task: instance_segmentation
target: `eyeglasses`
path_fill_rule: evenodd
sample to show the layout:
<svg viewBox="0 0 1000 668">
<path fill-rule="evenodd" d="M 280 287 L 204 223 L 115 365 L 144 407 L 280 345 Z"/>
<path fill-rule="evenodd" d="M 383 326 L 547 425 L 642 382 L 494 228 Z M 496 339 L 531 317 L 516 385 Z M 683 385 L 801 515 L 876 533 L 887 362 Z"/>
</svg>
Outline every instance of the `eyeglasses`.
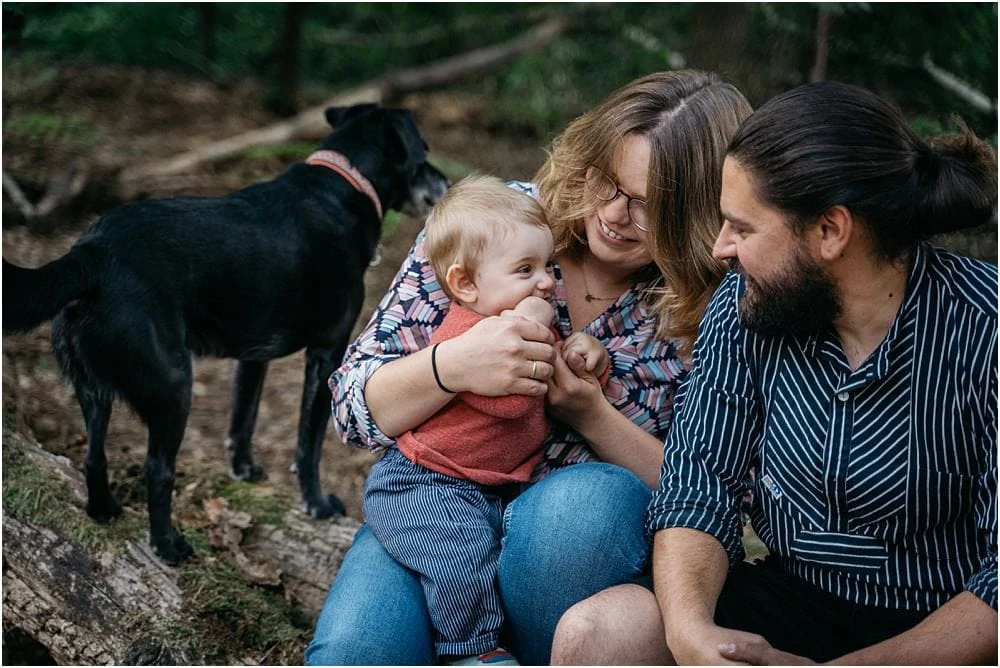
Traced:
<svg viewBox="0 0 1000 668">
<path fill-rule="evenodd" d="M 604 202 L 614 201 L 620 195 L 625 196 L 627 203 L 627 208 L 630 221 L 636 228 L 644 232 L 648 231 L 647 218 L 647 204 L 645 200 L 632 197 L 622 191 L 617 183 L 606 173 L 596 166 L 591 166 L 586 173 L 586 184 L 589 190 L 600 200 Z"/>
</svg>

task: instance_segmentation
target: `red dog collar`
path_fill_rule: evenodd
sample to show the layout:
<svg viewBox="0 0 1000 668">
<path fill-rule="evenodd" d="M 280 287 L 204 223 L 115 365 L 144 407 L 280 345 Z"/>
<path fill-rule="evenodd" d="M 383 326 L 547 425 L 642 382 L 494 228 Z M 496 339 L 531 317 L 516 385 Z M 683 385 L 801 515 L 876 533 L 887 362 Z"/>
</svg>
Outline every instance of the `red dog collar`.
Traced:
<svg viewBox="0 0 1000 668">
<path fill-rule="evenodd" d="M 376 209 L 379 219 L 383 217 L 382 206 L 375 190 L 371 184 L 350 162 L 345 156 L 335 151 L 325 149 L 316 151 L 305 160 L 306 164 L 324 166 L 336 172 L 345 178 L 355 189 L 369 197 L 372 201 Z"/>
</svg>

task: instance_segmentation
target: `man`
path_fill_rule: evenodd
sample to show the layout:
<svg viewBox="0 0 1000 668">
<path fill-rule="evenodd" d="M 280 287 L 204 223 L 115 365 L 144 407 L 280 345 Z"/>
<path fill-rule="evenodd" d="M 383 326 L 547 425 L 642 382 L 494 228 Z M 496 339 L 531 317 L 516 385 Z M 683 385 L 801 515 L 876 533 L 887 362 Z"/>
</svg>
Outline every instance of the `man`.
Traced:
<svg viewBox="0 0 1000 668">
<path fill-rule="evenodd" d="M 731 142 L 724 167 L 721 206 L 725 219 L 713 253 L 734 266 L 706 310 L 674 425 L 667 440 L 660 486 L 649 508 L 648 527 L 654 533 L 653 594 L 632 584 L 606 591 L 566 612 L 557 631 L 552 663 L 805 663 L 824 660 L 851 664 L 992 663 L 997 661 L 997 268 L 934 248 L 924 240 L 933 234 L 995 221 L 997 160 L 990 147 L 967 131 L 929 146 L 913 133 L 897 111 L 868 91 L 838 83 L 801 86 L 768 102 L 745 121 Z M 743 563 L 741 498 L 752 489 L 751 522 L 771 554 L 762 564 Z"/>
</svg>

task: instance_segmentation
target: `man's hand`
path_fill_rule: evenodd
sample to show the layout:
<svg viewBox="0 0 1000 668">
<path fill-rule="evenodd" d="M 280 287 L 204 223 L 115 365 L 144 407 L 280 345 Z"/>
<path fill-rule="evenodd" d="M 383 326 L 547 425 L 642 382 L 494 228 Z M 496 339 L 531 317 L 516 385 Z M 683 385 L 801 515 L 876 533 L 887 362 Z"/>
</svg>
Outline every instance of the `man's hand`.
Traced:
<svg viewBox="0 0 1000 668">
<path fill-rule="evenodd" d="M 809 659 L 775 649 L 763 637 L 754 637 L 757 639 L 726 642 L 719 645 L 719 652 L 722 657 L 730 661 L 750 665 L 813 665 L 817 663 Z"/>
<path fill-rule="evenodd" d="M 668 644 L 671 652 L 679 665 L 757 665 L 750 659 L 764 656 L 764 648 L 776 653 L 762 636 L 723 627 L 710 623 L 693 628 L 689 626 L 673 640 L 668 633 Z M 758 648 L 758 654 L 747 652 L 741 655 L 735 648 Z M 785 663 L 810 663 L 806 658 Z M 722 649 L 732 649 L 731 653 L 724 653 Z"/>
</svg>

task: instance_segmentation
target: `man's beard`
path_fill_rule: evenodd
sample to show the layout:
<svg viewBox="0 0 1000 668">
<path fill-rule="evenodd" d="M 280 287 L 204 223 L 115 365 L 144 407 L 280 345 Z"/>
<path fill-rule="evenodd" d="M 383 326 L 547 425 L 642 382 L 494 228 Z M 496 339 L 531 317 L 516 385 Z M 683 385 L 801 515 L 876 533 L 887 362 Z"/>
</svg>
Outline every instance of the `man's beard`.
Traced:
<svg viewBox="0 0 1000 668">
<path fill-rule="evenodd" d="M 749 276 L 738 262 L 734 263 L 733 269 L 743 276 L 746 282 L 746 288 L 738 307 L 741 324 L 752 331 L 765 336 L 794 336 L 802 334 L 810 334 L 830 326 L 840 312 L 840 305 L 834 284 L 819 265 L 798 248 L 793 257 L 792 265 L 776 277 L 765 282 L 759 282 Z"/>
</svg>

